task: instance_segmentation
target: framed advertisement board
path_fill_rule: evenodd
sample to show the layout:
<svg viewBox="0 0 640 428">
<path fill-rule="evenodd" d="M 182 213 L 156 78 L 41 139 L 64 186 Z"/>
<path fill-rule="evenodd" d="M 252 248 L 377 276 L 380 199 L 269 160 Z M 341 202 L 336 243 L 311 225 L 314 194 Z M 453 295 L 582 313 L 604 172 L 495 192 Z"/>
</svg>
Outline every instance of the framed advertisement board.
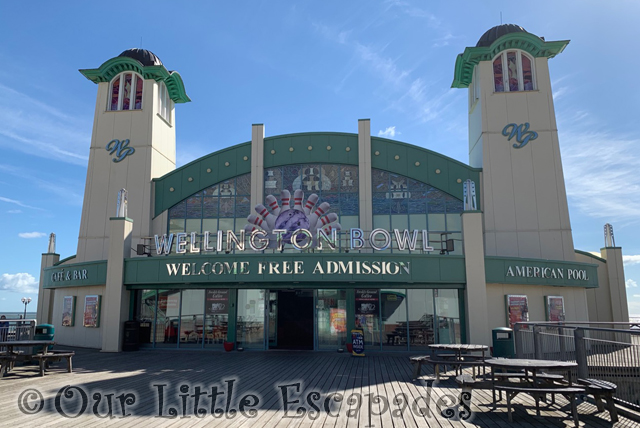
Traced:
<svg viewBox="0 0 640 428">
<path fill-rule="evenodd" d="M 565 317 L 564 300 L 563 296 L 545 296 L 545 306 L 546 320 L 554 322 L 561 322 L 565 321 Z"/>
<path fill-rule="evenodd" d="M 62 322 L 62 326 L 75 326 L 75 314 L 76 300 L 76 296 L 64 296 L 63 299 Z"/>
<path fill-rule="evenodd" d="M 99 327 L 100 316 L 101 296 L 99 295 L 86 295 L 85 298 L 85 302 L 83 318 L 83 327 L 95 328 Z"/>
<path fill-rule="evenodd" d="M 206 315 L 225 315 L 228 313 L 229 297 L 229 289 L 208 289 L 206 296 Z"/>
<path fill-rule="evenodd" d="M 526 295 L 506 295 L 505 298 L 506 303 L 506 307 L 507 323 L 510 328 L 514 328 L 515 323 L 529 321 L 528 299 Z"/>
</svg>

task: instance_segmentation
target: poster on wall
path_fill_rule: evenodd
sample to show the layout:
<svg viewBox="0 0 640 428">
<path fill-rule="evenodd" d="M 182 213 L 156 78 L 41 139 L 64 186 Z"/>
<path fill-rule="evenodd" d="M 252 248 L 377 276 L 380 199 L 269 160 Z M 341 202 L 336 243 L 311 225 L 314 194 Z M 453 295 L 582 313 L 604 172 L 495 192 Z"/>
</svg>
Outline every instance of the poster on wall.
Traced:
<svg viewBox="0 0 640 428">
<path fill-rule="evenodd" d="M 63 301 L 62 322 L 62 326 L 75 326 L 75 314 L 76 296 L 64 296 Z"/>
<path fill-rule="evenodd" d="M 507 317 L 507 322 L 510 328 L 514 328 L 515 323 L 529 321 L 528 299 L 526 295 L 506 295 Z"/>
<path fill-rule="evenodd" d="M 546 320 L 554 322 L 561 322 L 565 321 L 564 299 L 563 296 L 545 296 L 545 304 Z"/>
<path fill-rule="evenodd" d="M 208 289 L 206 296 L 206 315 L 219 315 L 228 313 L 229 295 L 229 289 Z"/>
<path fill-rule="evenodd" d="M 100 313 L 100 309 L 101 295 L 89 295 L 85 297 L 85 301 L 83 321 L 83 326 L 86 327 L 95 328 L 99 327 Z"/>
<path fill-rule="evenodd" d="M 340 334 L 346 332 L 346 310 L 338 308 L 330 308 L 330 331 L 332 335 Z"/>
</svg>

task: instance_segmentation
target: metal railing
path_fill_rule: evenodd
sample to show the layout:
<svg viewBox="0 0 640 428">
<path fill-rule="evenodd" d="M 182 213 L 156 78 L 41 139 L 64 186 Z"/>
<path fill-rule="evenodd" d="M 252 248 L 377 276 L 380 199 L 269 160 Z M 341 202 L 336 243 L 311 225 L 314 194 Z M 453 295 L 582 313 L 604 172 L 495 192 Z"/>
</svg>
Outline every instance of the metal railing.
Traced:
<svg viewBox="0 0 640 428">
<path fill-rule="evenodd" d="M 36 319 L 21 319 L 17 320 L 13 319 L 14 320 L 0 320 L 0 342 L 26 340 L 31 340 L 34 338 L 36 322 Z M 3 350 L 1 346 L 0 350 Z"/>
<path fill-rule="evenodd" d="M 581 379 L 599 379 L 617 384 L 616 400 L 634 408 L 640 410 L 640 325 L 636 323 L 595 323 L 567 322 L 563 323 L 547 322 L 524 322 L 515 324 L 514 331 L 517 358 L 528 358 L 577 362 L 577 366 L 574 375 Z"/>
</svg>

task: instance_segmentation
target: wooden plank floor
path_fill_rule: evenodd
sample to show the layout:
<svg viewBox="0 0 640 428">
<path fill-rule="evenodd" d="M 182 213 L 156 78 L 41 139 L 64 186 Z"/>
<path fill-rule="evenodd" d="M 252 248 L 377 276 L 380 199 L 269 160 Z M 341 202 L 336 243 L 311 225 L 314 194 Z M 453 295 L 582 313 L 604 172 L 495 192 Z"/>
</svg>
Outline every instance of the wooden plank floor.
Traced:
<svg viewBox="0 0 640 428">
<path fill-rule="evenodd" d="M 452 378 L 433 383 L 427 368 L 423 368 L 423 378 L 415 383 L 411 382 L 412 368 L 408 362 L 409 353 L 379 353 L 360 358 L 338 353 L 272 351 L 266 352 L 221 352 L 160 350 L 113 354 L 77 348 L 73 374 L 66 373 L 66 362 L 56 363 L 44 378 L 39 377 L 36 366 L 17 367 L 0 381 L 0 425 L 15 427 L 49 426 L 72 427 L 104 427 L 113 425 L 138 428 L 151 427 L 206 426 L 212 424 L 227 428 L 270 427 L 284 428 L 349 427 L 417 428 L 422 427 L 447 428 L 472 427 L 558 427 L 573 426 L 573 422 L 561 408 L 568 404 L 562 397 L 557 397 L 558 405 L 549 408 L 542 404 L 542 416 L 536 417 L 533 398 L 523 393 L 515 399 L 513 424 L 508 422 L 506 407 L 501 403 L 494 411 L 490 391 L 474 391 L 471 408 L 473 415 L 469 421 L 448 419 L 440 413 L 457 400 L 460 392 Z M 596 407 L 584 401 L 578 406 L 582 427 L 612 427 L 607 413 L 595 414 Z M 121 402 L 127 393 L 136 400 L 125 405 L 127 416 L 123 418 Z M 640 427 L 637 423 L 622 417 L 616 427 Z M 212 387 L 223 393 L 216 400 L 216 413 L 211 408 Z M 198 406 L 202 413 L 195 416 L 194 405 L 197 386 L 201 393 Z M 108 417 L 108 396 L 111 400 L 113 417 Z M 286 413 L 282 395 L 286 390 L 288 403 Z M 232 397 L 228 400 L 227 387 L 233 387 Z M 77 418 L 81 409 L 82 397 L 87 406 Z M 160 389 L 163 395 L 162 410 L 159 403 Z M 242 400 L 245 406 L 243 415 L 240 408 Z"/>
</svg>

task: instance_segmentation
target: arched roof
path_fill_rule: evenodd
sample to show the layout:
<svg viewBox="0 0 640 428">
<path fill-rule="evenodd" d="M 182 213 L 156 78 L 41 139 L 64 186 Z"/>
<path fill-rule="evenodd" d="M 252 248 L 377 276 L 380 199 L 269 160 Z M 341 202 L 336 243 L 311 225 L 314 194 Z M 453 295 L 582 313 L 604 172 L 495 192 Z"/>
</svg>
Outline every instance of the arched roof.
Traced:
<svg viewBox="0 0 640 428">
<path fill-rule="evenodd" d="M 426 183 L 462 200 L 464 180 L 470 179 L 479 185 L 479 174 L 481 169 L 471 167 L 456 160 L 424 148 L 393 140 L 376 137 L 371 137 L 371 167 L 399 174 Z M 251 172 L 251 142 L 246 142 L 207 155 L 193 161 L 155 180 L 155 194 L 154 217 L 196 192 L 227 179 Z M 355 165 L 359 164 L 358 135 L 349 133 L 313 132 L 282 135 L 264 138 L 264 168 L 303 163 L 331 163 Z"/>
</svg>

